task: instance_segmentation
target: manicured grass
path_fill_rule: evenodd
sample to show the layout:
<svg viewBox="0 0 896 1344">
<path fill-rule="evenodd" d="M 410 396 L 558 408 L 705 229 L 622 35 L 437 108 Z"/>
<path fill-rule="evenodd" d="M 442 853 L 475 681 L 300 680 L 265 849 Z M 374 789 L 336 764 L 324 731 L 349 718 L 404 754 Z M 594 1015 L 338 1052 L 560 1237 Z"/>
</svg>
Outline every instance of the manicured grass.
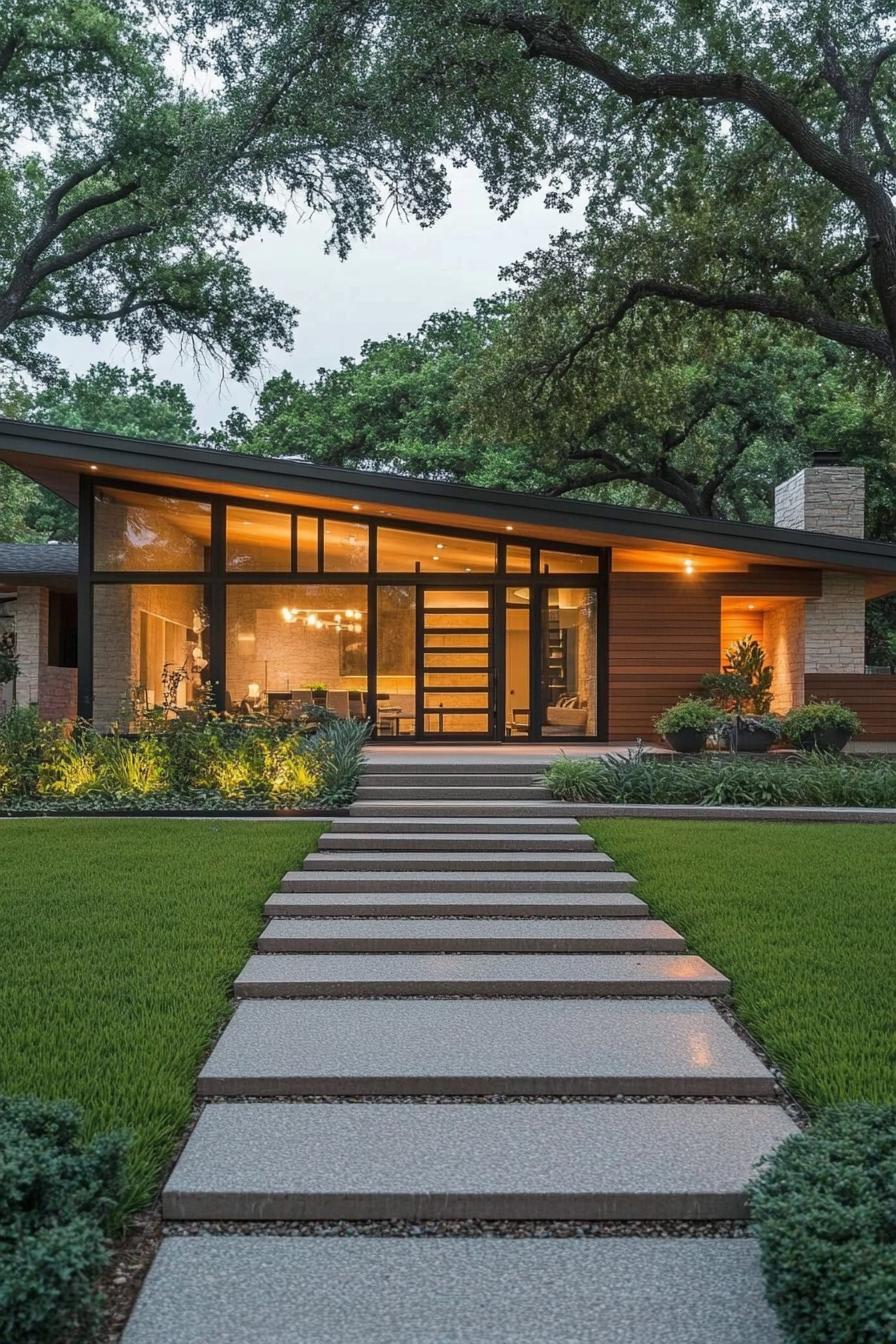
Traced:
<svg viewBox="0 0 896 1344">
<path fill-rule="evenodd" d="M 638 820 L 586 820 L 582 825 L 619 864 L 639 878 L 638 894 L 686 937 L 690 946 L 732 979 L 737 1014 L 784 1071 L 792 1089 L 810 1108 L 853 1099 L 896 1103 L 896 827 L 887 825 Z"/>
<path fill-rule="evenodd" d="M 315 823 L 136 819 L 0 820 L 0 1093 L 72 1099 L 84 1107 L 89 1133 L 122 1127 L 133 1134 L 126 1213 L 148 1203 L 189 1115 L 197 1069 L 214 1033 L 227 1014 L 229 985 L 243 964 L 262 923 L 262 906 L 288 868 L 298 867 L 324 827 Z"/>
</svg>

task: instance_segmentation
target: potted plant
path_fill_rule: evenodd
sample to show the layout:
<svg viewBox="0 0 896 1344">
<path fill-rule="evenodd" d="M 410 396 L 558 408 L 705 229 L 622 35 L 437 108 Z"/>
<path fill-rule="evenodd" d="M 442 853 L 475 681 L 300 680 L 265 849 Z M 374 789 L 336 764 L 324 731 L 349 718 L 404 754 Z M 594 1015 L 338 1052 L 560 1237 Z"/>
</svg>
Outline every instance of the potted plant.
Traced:
<svg viewBox="0 0 896 1344">
<path fill-rule="evenodd" d="M 674 752 L 697 753 L 705 748 L 707 738 L 715 727 L 719 717 L 717 708 L 706 699 L 684 698 L 664 711 L 655 721 L 655 728 L 665 739 Z"/>
<path fill-rule="evenodd" d="M 719 742 L 733 751 L 747 753 L 759 753 L 768 751 L 782 735 L 782 723 L 776 716 L 769 714 L 741 714 L 735 712 L 727 717 L 721 724 L 718 731 Z"/>
<path fill-rule="evenodd" d="M 327 685 L 319 683 L 313 683 L 310 688 L 312 696 L 312 700 L 315 705 L 326 707 L 327 699 Z"/>
<path fill-rule="evenodd" d="M 701 688 L 726 715 L 718 733 L 720 742 L 736 752 L 766 752 L 781 735 L 781 721 L 771 714 L 773 668 L 765 666 L 765 653 L 758 641 L 751 635 L 735 642 L 727 651 L 727 660 L 722 673 L 708 674 L 701 679 Z"/>
<path fill-rule="evenodd" d="M 862 731 L 861 721 L 855 712 L 836 700 L 813 702 L 790 710 L 783 720 L 783 732 L 788 741 L 802 751 L 841 752 L 850 739 Z"/>
</svg>

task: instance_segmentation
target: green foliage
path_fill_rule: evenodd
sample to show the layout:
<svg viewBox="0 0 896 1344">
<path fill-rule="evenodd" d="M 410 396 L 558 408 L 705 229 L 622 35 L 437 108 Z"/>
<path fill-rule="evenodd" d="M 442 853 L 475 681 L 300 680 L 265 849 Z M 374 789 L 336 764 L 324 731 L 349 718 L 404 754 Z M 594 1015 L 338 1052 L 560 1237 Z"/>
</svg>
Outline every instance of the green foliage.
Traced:
<svg viewBox="0 0 896 1344">
<path fill-rule="evenodd" d="M 266 345 L 290 347 L 295 310 L 253 282 L 240 248 L 246 238 L 284 229 L 290 206 L 329 218 L 329 245 L 344 256 L 354 239 L 370 236 L 384 202 L 426 223 L 436 219 L 448 203 L 443 157 L 469 119 L 457 108 L 435 112 L 432 96 L 408 70 L 408 57 L 377 0 L 302 0 L 285 7 L 280 0 L 66 0 L 50 6 L 30 0 L 11 0 L 0 19 L 4 98 L 0 124 L 0 271 L 8 277 L 0 294 L 0 359 L 37 375 L 53 366 L 41 343 L 52 326 L 95 338 L 109 328 L 126 344 L 156 355 L 170 338 L 246 377 Z"/>
<path fill-rule="evenodd" d="M 893 942 L 880 931 L 891 926 L 896 837 L 893 826 L 826 822 L 724 821 L 714 817 L 705 821 L 631 818 L 594 818 L 580 824 L 622 869 L 638 875 L 638 891 L 655 915 L 677 929 L 691 947 L 732 980 L 736 1016 L 763 1046 L 782 1071 L 787 1085 L 811 1110 L 846 1101 L 896 1102 L 896 1053 L 893 1048 Z M 849 903 L 857 872 L 861 874 L 861 907 Z"/>
<path fill-rule="evenodd" d="M 663 735 L 685 729 L 691 729 L 709 734 L 715 726 L 719 718 L 718 710 L 706 700 L 692 697 L 682 699 L 664 711 L 655 721 L 655 729 Z"/>
<path fill-rule="evenodd" d="M 82 1118 L 78 1108 L 63 1102 L 42 1102 L 35 1099 L 2 1097 L 0 1101 L 0 1252 L 0 1341 L 4 1344 L 55 1344 L 59 1339 L 92 1340 L 102 1304 L 94 1283 L 108 1259 L 103 1229 L 123 1195 L 126 1142 L 120 1135 L 108 1134 L 86 1143 L 81 1136 Z"/>
<path fill-rule="evenodd" d="M 120 1129 L 132 1135 L 124 1190 L 116 1195 L 112 1232 L 117 1233 L 128 1214 L 149 1204 L 192 1115 L 197 1070 L 231 1010 L 229 987 L 246 960 L 263 925 L 263 904 L 286 870 L 300 866 L 324 827 L 307 821 L 281 822 L 90 817 L 48 821 L 32 817 L 4 820 L 0 872 L 0 1019 L 4 1044 L 0 1053 L 0 1094 L 71 1098 L 83 1109 L 85 1138 Z M 69 1338 L 61 1328 L 52 1338 L 58 1344 Z"/>
<path fill-rule="evenodd" d="M 722 806 L 820 806 L 896 808 L 896 763 L 888 760 L 865 761 L 811 757 L 785 762 L 732 761 L 728 758 L 672 762 L 640 752 L 591 758 L 560 758 L 549 766 L 543 777 L 554 798 L 572 802 Z"/>
<path fill-rule="evenodd" d="M 231 720 L 213 714 L 162 719 L 146 716 L 135 735 L 97 733 L 89 724 L 51 724 L 39 719 L 35 710 L 14 709 L 0 718 L 0 795 L 8 809 L 29 811 L 50 803 L 50 810 L 65 810 L 70 803 L 100 812 L 105 809 L 219 810 L 232 805 L 256 808 L 280 807 L 345 806 L 353 800 L 360 775 L 363 746 L 371 731 L 368 721 L 343 720 L 322 709 L 316 720 L 296 724 L 260 719 Z"/>
<path fill-rule="evenodd" d="M 5 792 L 9 795 L 28 794 L 35 790 L 43 762 L 61 735 L 61 729 L 42 720 L 34 706 L 13 706 L 0 715 L 0 765 L 4 773 L 0 777 L 0 796 Z"/>
<path fill-rule="evenodd" d="M 754 636 L 746 636 L 733 644 L 726 652 L 727 660 L 722 673 L 706 674 L 701 680 L 701 689 L 720 709 L 739 715 L 746 712 L 760 717 L 769 714 L 772 701 L 773 667 L 765 667 L 765 652 Z"/>
<path fill-rule="evenodd" d="M 819 1115 L 809 1132 L 789 1138 L 765 1162 L 750 1191 L 753 1222 L 759 1242 L 767 1295 L 787 1336 L 795 1344 L 883 1344 L 892 1339 L 896 1318 L 896 1239 L 893 1232 L 896 1203 L 896 1106 L 855 1105 L 837 1107 Z"/>
<path fill-rule="evenodd" d="M 788 741 L 795 743 L 826 729 L 843 731 L 854 737 L 861 733 L 862 725 L 859 716 L 851 709 L 836 701 L 815 701 L 792 709 L 783 717 L 783 733 Z"/>
</svg>

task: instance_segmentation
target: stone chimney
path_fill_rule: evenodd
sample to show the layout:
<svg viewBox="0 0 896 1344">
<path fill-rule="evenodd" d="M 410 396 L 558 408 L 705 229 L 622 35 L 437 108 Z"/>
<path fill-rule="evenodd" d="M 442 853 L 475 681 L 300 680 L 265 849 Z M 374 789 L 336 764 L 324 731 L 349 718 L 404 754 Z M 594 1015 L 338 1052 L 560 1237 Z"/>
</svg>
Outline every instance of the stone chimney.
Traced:
<svg viewBox="0 0 896 1344">
<path fill-rule="evenodd" d="M 859 538 L 864 537 L 865 484 L 863 468 L 844 465 L 838 452 L 816 452 L 812 465 L 778 486 L 775 492 L 775 526 Z M 855 674 L 864 672 L 865 600 L 864 580 L 862 576 L 826 569 L 822 574 L 822 597 L 806 602 L 800 642 L 804 645 L 804 674 Z"/>
<path fill-rule="evenodd" d="M 843 464 L 838 452 L 815 452 L 812 466 L 801 471 L 777 487 L 775 493 L 775 526 L 857 537 L 864 537 L 865 482 L 863 468 Z"/>
</svg>

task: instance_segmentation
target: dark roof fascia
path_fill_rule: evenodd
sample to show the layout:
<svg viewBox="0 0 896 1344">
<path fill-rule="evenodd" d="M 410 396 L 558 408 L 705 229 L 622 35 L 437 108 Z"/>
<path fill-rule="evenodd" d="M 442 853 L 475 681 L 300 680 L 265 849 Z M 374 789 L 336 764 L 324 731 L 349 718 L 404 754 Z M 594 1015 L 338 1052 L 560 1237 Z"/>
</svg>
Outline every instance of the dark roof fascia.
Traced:
<svg viewBox="0 0 896 1344">
<path fill-rule="evenodd" d="M 896 546 L 888 543 L 753 524 L 700 518 L 652 510 L 595 504 L 579 500 L 503 491 L 377 472 L 357 471 L 277 458 L 270 458 L 10 420 L 0 419 L 0 458 L 5 451 L 73 461 L 87 457 L 113 475 L 116 468 L 175 475 L 233 486 L 244 485 L 289 492 L 318 490 L 333 498 L 380 507 L 424 507 L 435 512 L 460 513 L 519 526 L 522 531 L 546 526 L 696 546 L 739 551 L 758 556 L 797 560 L 805 563 L 896 573 Z"/>
</svg>

